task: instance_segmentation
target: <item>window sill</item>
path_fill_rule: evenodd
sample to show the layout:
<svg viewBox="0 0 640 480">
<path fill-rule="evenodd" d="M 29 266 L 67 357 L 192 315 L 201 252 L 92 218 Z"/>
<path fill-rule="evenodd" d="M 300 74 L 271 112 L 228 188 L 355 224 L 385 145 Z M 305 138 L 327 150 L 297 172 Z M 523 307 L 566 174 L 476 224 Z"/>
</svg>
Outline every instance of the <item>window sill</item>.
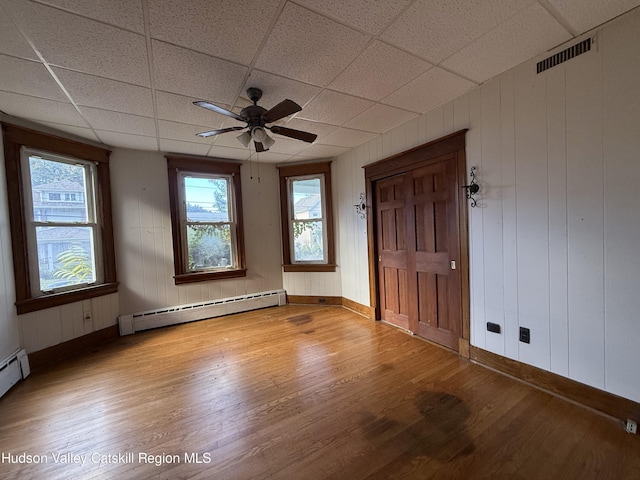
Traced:
<svg viewBox="0 0 640 480">
<path fill-rule="evenodd" d="M 336 264 L 284 264 L 283 268 L 285 272 L 335 272 L 336 268 Z"/>
<path fill-rule="evenodd" d="M 199 272 L 182 274 L 174 276 L 174 281 L 176 285 L 223 279 L 231 278 L 246 277 L 247 269 L 237 269 L 233 270 L 229 270 L 214 272 Z"/>
<path fill-rule="evenodd" d="M 118 292 L 118 283 L 107 283 L 76 290 L 70 292 L 54 293 L 39 297 L 30 298 L 16 302 L 17 314 L 19 315 L 85 300 Z"/>
</svg>

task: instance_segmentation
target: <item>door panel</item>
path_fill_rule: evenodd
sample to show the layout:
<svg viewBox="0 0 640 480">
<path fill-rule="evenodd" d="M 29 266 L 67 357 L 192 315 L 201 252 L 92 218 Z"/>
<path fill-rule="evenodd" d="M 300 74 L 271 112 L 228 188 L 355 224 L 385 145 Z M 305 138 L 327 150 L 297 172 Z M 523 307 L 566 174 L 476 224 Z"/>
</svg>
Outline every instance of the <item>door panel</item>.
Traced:
<svg viewBox="0 0 640 480">
<path fill-rule="evenodd" d="M 407 269 L 405 196 L 404 191 L 404 176 L 397 176 L 377 182 L 375 191 L 377 201 L 376 206 L 379 273 L 379 283 L 382 319 L 405 329 L 409 329 L 409 309 Z"/>
<path fill-rule="evenodd" d="M 461 329 L 460 276 L 457 269 L 452 269 L 452 261 L 457 262 L 459 253 L 456 173 L 456 157 L 452 153 L 396 176 L 375 181 L 375 207 L 377 223 L 377 231 L 381 314 L 383 319 L 428 339 L 457 350 Z"/>
</svg>

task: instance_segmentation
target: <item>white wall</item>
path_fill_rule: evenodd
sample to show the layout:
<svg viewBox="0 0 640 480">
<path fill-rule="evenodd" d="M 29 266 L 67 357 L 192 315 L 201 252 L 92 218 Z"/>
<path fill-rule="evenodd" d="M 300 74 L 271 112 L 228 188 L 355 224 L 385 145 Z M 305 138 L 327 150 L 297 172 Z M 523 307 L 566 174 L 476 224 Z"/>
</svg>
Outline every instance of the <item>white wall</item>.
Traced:
<svg viewBox="0 0 640 480">
<path fill-rule="evenodd" d="M 340 241 L 342 257 L 342 296 L 368 305 L 366 242 L 361 238 L 365 223 L 356 218 L 352 205 L 365 184 L 361 166 L 467 127 L 467 163 L 479 166 L 480 199 L 478 208 L 470 209 L 471 305 L 471 343 L 476 346 L 640 402 L 640 384 L 636 370 L 640 362 L 639 282 L 640 278 L 640 217 L 637 206 L 640 181 L 640 27 L 640 11 L 611 23 L 599 32 L 593 50 L 539 75 L 535 74 L 536 59 L 515 68 L 476 89 L 336 159 Z M 531 328 L 531 344 L 518 342 L 519 325 Z M 502 335 L 486 332 L 487 320 L 502 325 Z"/>
<path fill-rule="evenodd" d="M 5 173 L 4 150 L 2 138 L 0 133 L 0 249 L 0 290 L 0 363 L 20 347 L 20 332 L 19 325 L 14 304 L 15 298 L 11 244 L 11 239 L 8 214 L 8 202 L 6 188 Z"/>
<path fill-rule="evenodd" d="M 248 165 L 241 168 L 243 215 L 245 231 L 245 249 L 248 272 L 245 278 L 221 280 L 175 286 L 173 278 L 174 272 L 166 158 L 161 153 L 119 149 L 113 149 L 110 162 L 113 214 L 121 313 L 125 314 L 163 307 L 179 305 L 282 288 L 281 255 L 277 170 L 271 165 L 260 165 L 260 182 L 255 175 L 251 180 Z"/>
</svg>

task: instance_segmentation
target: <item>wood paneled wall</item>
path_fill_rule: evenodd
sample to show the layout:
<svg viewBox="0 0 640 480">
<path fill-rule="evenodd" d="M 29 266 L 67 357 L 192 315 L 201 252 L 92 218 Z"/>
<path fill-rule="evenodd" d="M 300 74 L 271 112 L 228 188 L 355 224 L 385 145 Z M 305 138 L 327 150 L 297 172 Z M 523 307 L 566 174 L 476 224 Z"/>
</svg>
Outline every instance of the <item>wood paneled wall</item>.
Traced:
<svg viewBox="0 0 640 480">
<path fill-rule="evenodd" d="M 470 235 L 471 342 L 474 346 L 640 402 L 640 386 L 634 366 L 640 364 L 640 322 L 636 321 L 640 303 L 637 287 L 640 269 L 640 216 L 637 212 L 640 140 L 640 57 L 640 12 L 633 12 L 595 32 L 595 49 L 541 74 L 535 72 L 536 58 L 336 159 L 340 251 L 342 255 L 342 296 L 368 305 L 366 258 L 363 238 L 364 221 L 357 218 L 353 206 L 365 182 L 361 166 L 467 127 L 467 165 L 478 165 L 481 188 L 478 207 L 469 209 Z M 518 342 L 519 326 L 531 328 L 531 344 Z M 502 325 L 501 335 L 486 330 L 487 321 Z"/>
</svg>

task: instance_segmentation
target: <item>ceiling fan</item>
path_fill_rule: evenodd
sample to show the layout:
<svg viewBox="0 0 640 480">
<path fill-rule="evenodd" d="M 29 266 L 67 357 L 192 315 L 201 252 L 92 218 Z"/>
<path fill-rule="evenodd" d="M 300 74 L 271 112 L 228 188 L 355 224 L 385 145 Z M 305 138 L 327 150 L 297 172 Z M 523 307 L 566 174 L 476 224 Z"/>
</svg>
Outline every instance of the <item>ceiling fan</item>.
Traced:
<svg viewBox="0 0 640 480">
<path fill-rule="evenodd" d="M 247 106 L 238 114 L 206 101 L 194 101 L 194 105 L 202 107 L 246 123 L 246 126 L 235 126 L 196 134 L 201 137 L 209 137 L 227 132 L 248 129 L 236 138 L 247 148 L 253 139 L 256 152 L 262 152 L 267 150 L 275 143 L 274 139 L 268 136 L 266 130 L 281 135 L 311 143 L 317 138 L 316 134 L 293 129 L 276 125 L 270 126 L 266 125 L 297 112 L 303 109 L 289 98 L 281 102 L 269 110 L 257 105 L 262 95 L 262 90 L 252 87 L 247 89 L 247 95 L 254 105 Z"/>
</svg>

